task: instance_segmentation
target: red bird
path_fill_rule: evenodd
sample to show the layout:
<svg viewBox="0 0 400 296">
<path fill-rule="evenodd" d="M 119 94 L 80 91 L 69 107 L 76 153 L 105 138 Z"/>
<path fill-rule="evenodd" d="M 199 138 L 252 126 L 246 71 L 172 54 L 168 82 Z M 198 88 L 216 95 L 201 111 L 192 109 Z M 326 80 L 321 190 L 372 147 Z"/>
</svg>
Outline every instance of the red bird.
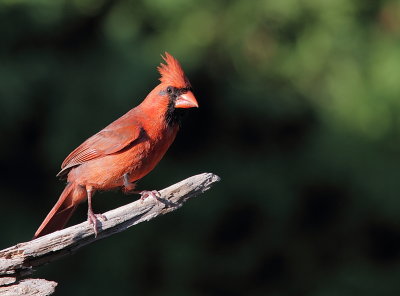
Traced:
<svg viewBox="0 0 400 296">
<path fill-rule="evenodd" d="M 92 213 L 92 198 L 95 192 L 121 188 L 127 191 L 132 191 L 135 186 L 134 182 L 140 179 L 150 172 L 158 163 L 164 155 L 174 140 L 179 128 L 180 117 L 185 108 L 199 107 L 191 89 L 191 85 L 184 73 L 179 62 L 169 54 L 165 53 L 164 60 L 167 64 L 162 64 L 157 68 L 161 75 L 161 83 L 150 92 L 142 103 L 85 141 L 67 156 L 61 166 L 61 170 L 57 176 L 67 176 L 67 184 L 59 199 L 35 233 L 34 238 L 36 238 L 63 228 L 79 204 L 88 199 L 88 220 L 93 226 L 95 234 L 97 236 L 97 218 L 105 218 L 101 215 Z M 143 198 L 149 195 L 155 195 L 154 191 L 144 191 L 140 193 Z"/>
</svg>

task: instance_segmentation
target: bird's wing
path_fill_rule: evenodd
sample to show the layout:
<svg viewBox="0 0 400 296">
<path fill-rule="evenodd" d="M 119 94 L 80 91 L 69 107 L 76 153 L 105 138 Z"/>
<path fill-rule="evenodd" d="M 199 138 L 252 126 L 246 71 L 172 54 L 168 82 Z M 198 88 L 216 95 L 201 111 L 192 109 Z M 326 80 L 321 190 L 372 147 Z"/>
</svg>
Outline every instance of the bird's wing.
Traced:
<svg viewBox="0 0 400 296">
<path fill-rule="evenodd" d="M 139 140 L 142 130 L 141 126 L 138 124 L 131 124 L 128 126 L 124 126 L 116 128 L 106 128 L 91 137 L 81 144 L 81 145 L 71 152 L 63 162 L 61 166 L 61 170 L 56 176 L 61 176 L 68 172 L 70 168 L 84 163 L 91 160 L 121 151 L 128 146 L 134 144 L 135 141 Z"/>
</svg>

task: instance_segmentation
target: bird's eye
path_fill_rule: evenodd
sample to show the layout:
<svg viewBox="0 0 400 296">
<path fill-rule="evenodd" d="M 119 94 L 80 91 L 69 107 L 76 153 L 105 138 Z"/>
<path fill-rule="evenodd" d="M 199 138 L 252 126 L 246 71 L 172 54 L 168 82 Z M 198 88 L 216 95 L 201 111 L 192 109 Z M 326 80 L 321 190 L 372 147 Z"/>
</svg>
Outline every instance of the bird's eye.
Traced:
<svg viewBox="0 0 400 296">
<path fill-rule="evenodd" d="M 168 94 L 172 94 L 173 90 L 172 91 L 172 87 L 168 86 L 170 87 L 167 87 L 167 90 L 166 90 Z"/>
</svg>

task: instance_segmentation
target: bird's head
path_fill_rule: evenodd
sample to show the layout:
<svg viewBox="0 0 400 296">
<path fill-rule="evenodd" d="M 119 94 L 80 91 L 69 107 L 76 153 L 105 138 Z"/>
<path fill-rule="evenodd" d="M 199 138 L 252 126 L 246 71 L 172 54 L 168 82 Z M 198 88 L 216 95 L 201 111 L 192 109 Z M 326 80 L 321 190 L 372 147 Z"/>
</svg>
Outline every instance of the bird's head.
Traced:
<svg viewBox="0 0 400 296">
<path fill-rule="evenodd" d="M 166 52 L 164 56 L 161 57 L 165 60 L 165 64 L 161 63 L 157 69 L 161 75 L 160 80 L 161 82 L 160 87 L 161 85 L 160 95 L 168 96 L 171 105 L 175 108 L 189 108 L 198 107 L 197 101 L 191 89 L 191 85 L 184 72 L 179 62 L 173 56 Z"/>
<path fill-rule="evenodd" d="M 180 123 L 180 119 L 189 107 L 190 108 L 198 107 L 198 103 L 191 89 L 191 85 L 184 72 L 179 62 L 172 56 L 168 53 L 164 53 L 166 57 L 162 56 L 166 64 L 162 63 L 157 69 L 161 75 L 160 80 L 160 84 L 153 89 L 145 99 L 138 107 L 151 117 L 156 118 L 160 118 L 166 122 L 170 127 Z"/>
<path fill-rule="evenodd" d="M 160 84 L 153 89 L 138 107 L 141 110 L 153 118 L 160 118 L 166 122 L 169 126 L 181 123 L 180 122 L 181 115 L 183 115 L 188 108 L 198 107 L 198 103 L 191 89 L 191 85 L 184 72 L 179 62 L 166 51 L 165 56 L 162 56 L 166 64 L 162 63 L 157 68 L 161 75 L 160 80 Z"/>
</svg>

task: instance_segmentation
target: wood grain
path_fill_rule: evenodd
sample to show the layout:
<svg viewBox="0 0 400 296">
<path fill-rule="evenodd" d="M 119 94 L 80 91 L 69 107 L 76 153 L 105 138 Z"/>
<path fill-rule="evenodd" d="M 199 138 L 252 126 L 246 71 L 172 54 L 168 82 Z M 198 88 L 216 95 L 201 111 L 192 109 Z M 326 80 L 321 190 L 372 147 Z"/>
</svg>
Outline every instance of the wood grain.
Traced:
<svg viewBox="0 0 400 296">
<path fill-rule="evenodd" d="M 50 291 L 52 286 L 53 292 L 57 283 L 39 279 L 21 279 L 34 272 L 34 268 L 38 267 L 73 253 L 79 249 L 89 244 L 112 235 L 123 231 L 139 223 L 150 220 L 156 217 L 173 211 L 181 207 L 185 201 L 202 193 L 211 188 L 214 183 L 221 179 L 216 175 L 211 173 L 205 173 L 193 176 L 160 191 L 161 197 L 156 199 L 151 197 L 143 201 L 139 200 L 107 212 L 103 214 L 107 219 L 106 221 L 101 221 L 97 237 L 94 236 L 94 232 L 92 227 L 88 222 L 84 222 L 30 241 L 21 243 L 0 251 L 0 295 L 51 295 L 45 291 Z M 11 294 L 18 290 L 11 290 L 22 288 L 18 291 L 27 291 L 28 286 L 33 289 L 27 294 Z M 41 284 L 49 288 L 42 291 L 41 293 L 39 287 Z"/>
</svg>

